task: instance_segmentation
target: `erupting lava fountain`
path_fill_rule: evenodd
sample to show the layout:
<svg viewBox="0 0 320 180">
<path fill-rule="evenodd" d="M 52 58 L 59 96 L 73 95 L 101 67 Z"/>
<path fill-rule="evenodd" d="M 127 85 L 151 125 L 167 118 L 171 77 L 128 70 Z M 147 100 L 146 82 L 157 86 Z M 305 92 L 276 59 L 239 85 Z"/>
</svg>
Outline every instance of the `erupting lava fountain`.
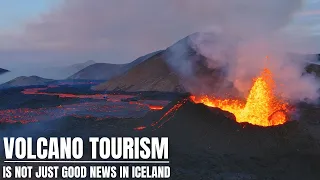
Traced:
<svg viewBox="0 0 320 180">
<path fill-rule="evenodd" d="M 191 99 L 196 103 L 202 103 L 208 106 L 212 107 L 216 107 L 234 114 L 237 122 L 241 123 L 246 122 L 255 125 L 267 127 L 268 126 L 273 126 L 283 124 L 288 120 L 287 114 L 289 113 L 288 103 L 276 97 L 274 93 L 275 82 L 273 80 L 271 71 L 266 67 L 261 73 L 254 81 L 253 85 L 251 88 L 248 96 L 246 102 L 236 99 L 219 99 L 214 97 L 202 96 L 192 96 Z"/>
</svg>

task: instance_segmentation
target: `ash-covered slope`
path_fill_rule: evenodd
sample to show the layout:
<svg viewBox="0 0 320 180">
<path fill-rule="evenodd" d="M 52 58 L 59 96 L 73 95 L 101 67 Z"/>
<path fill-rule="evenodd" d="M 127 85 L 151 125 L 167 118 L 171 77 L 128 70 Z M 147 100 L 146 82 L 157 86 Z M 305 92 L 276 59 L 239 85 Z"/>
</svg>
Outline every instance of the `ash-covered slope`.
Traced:
<svg viewBox="0 0 320 180">
<path fill-rule="evenodd" d="M 124 64 L 120 64 L 100 63 L 95 63 L 83 69 L 71 76 L 66 79 L 88 80 L 108 80 L 125 72 L 139 64 L 150 57 L 151 56 L 160 52 L 161 51 L 157 51 L 146 55 L 139 58 L 130 63 Z"/>
<path fill-rule="evenodd" d="M 47 79 L 36 76 L 32 76 L 28 77 L 24 76 L 19 76 L 21 77 L 18 77 L 1 85 L 0 84 L 0 88 L 20 87 L 25 86 L 41 85 L 45 85 L 49 83 L 55 81 L 51 79 Z"/>
<path fill-rule="evenodd" d="M 179 79 L 177 75 L 173 72 L 170 69 L 165 61 L 163 52 L 154 55 L 145 61 L 132 68 L 125 73 L 97 86 L 93 87 L 94 90 L 112 90 L 135 91 L 165 91 L 169 92 L 174 91 L 183 91 L 183 90 L 179 83 Z"/>
<path fill-rule="evenodd" d="M 5 69 L 0 68 L 0 75 L 6 73 L 10 71 Z"/>
</svg>

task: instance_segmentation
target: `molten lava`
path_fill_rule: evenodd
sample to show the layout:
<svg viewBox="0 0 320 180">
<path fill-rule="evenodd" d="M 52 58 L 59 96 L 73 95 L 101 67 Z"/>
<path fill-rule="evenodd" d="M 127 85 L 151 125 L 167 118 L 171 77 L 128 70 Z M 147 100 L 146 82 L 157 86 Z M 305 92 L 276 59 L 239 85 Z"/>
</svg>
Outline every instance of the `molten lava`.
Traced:
<svg viewBox="0 0 320 180">
<path fill-rule="evenodd" d="M 191 97 L 195 103 L 202 103 L 208 106 L 212 107 L 216 107 L 234 114 L 236 118 L 236 121 L 240 123 L 247 122 L 254 125 L 263 126 L 273 126 L 283 124 L 287 121 L 288 104 L 275 97 L 274 90 L 275 84 L 272 78 L 272 74 L 269 69 L 265 68 L 262 72 L 260 76 L 256 78 L 247 98 L 246 102 L 236 99 L 223 99 L 211 98 L 207 96 L 202 96 L 198 97 L 194 96 Z"/>
<path fill-rule="evenodd" d="M 161 110 L 165 107 L 158 105 L 148 105 L 148 107 L 152 110 Z"/>
</svg>

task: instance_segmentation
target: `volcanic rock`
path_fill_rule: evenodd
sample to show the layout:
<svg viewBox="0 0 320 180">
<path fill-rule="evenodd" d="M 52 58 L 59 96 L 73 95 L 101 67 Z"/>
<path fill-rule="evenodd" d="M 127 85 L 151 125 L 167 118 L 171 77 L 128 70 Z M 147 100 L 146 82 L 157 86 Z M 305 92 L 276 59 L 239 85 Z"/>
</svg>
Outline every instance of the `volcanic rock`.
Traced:
<svg viewBox="0 0 320 180">
<path fill-rule="evenodd" d="M 286 124 L 277 126 L 265 127 L 256 126 L 246 123 L 237 123 L 233 114 L 230 113 L 217 108 L 212 108 L 208 107 L 203 104 L 196 104 L 186 99 L 182 106 L 174 112 L 174 115 L 165 117 L 155 126 L 156 132 L 170 136 L 172 141 L 178 140 L 180 142 L 173 144 L 187 145 L 198 144 L 202 148 L 209 149 L 214 147 L 213 151 L 221 153 L 228 153 L 245 155 L 256 155 L 274 151 L 285 151 L 294 147 L 300 147 L 300 149 L 313 147 L 315 142 L 311 139 L 308 134 L 299 123 L 295 121 L 286 123 Z M 179 134 L 175 133 L 177 129 L 179 129 Z"/>
<path fill-rule="evenodd" d="M 235 121 L 233 115 L 229 113 L 216 108 L 210 108 L 202 104 L 195 104 L 189 100 L 186 94 L 173 101 L 162 110 L 149 112 L 144 118 L 133 118 L 123 119 L 106 117 L 99 120 L 92 116 L 68 116 L 51 121 L 42 121 L 26 124 L 17 123 L 13 124 L 2 124 L 0 134 L 4 136 L 18 137 L 27 134 L 32 137 L 81 137 L 85 139 L 89 137 L 159 137 L 164 136 L 169 137 L 169 157 L 171 172 L 171 179 L 202 179 L 233 180 L 237 179 L 254 180 L 276 180 L 281 179 L 299 180 L 303 179 L 316 180 L 320 178 L 320 154 L 319 143 L 309 133 L 309 129 L 300 121 L 289 122 L 283 125 L 265 128 L 244 123 L 240 124 Z M 91 144 L 84 144 L 84 160 L 91 160 Z M 7 93 L 12 93 L 12 97 L 19 98 L 9 89 Z M 5 160 L 2 151 L 0 161 Z M 20 95 L 21 90 L 13 89 Z M 52 103 L 44 100 L 42 104 Z M 309 118 L 317 118 L 316 115 Z"/>
<path fill-rule="evenodd" d="M 18 87 L 27 86 L 41 85 L 45 85 L 49 83 L 55 81 L 51 79 L 47 79 L 36 76 L 32 76 L 28 77 L 24 76 L 19 76 L 21 77 L 18 77 L 1 85 L 0 86 L 2 88 Z"/>
<path fill-rule="evenodd" d="M 307 61 L 307 63 L 304 69 L 305 70 L 304 74 L 307 73 L 315 75 L 316 77 L 320 77 L 320 54 L 303 54 L 305 55 L 297 54 L 290 54 L 290 56 L 289 57 L 295 61 L 298 61 L 302 59 L 306 61 Z"/>
<path fill-rule="evenodd" d="M 161 51 L 157 51 L 146 55 L 139 58 L 130 63 L 124 64 L 120 64 L 100 63 L 95 63 L 83 69 L 71 76 L 66 79 L 88 80 L 108 80 L 125 72 L 134 67 L 155 54 L 159 53 Z"/>
<path fill-rule="evenodd" d="M 318 140 L 310 134 L 308 128 L 298 121 L 291 121 L 279 126 L 265 127 L 256 126 L 246 123 L 236 123 L 234 115 L 216 108 L 211 108 L 201 104 L 195 104 L 186 98 L 172 103 L 161 111 L 150 113 L 145 117 L 143 136 L 162 136 L 169 137 L 170 143 L 170 155 L 171 167 L 182 167 L 173 169 L 172 174 L 183 179 L 196 179 L 200 173 L 202 178 L 206 170 L 211 171 L 204 176 L 214 179 L 276 179 L 315 179 L 320 176 L 319 168 L 320 164 L 320 150 Z M 177 104 L 183 104 L 177 108 Z"/>
<path fill-rule="evenodd" d="M 311 64 L 307 65 L 305 69 L 307 73 L 313 74 L 317 76 L 318 77 L 320 77 L 320 65 L 318 64 Z"/>
</svg>

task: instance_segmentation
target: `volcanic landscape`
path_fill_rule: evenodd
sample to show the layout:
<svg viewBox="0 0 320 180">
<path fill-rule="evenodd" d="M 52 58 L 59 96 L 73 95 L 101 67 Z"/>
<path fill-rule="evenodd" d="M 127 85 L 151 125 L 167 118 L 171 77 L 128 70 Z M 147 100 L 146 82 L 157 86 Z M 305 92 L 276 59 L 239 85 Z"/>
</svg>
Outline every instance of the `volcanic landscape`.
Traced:
<svg viewBox="0 0 320 180">
<path fill-rule="evenodd" d="M 192 93 L 181 83 L 179 73 L 173 71 L 166 59 L 169 50 L 155 52 L 140 58 L 124 66 L 111 65 L 105 64 L 102 68 L 113 68 L 115 75 L 105 73 L 107 77 L 102 81 L 100 76 L 96 79 L 86 79 L 86 75 L 92 75 L 95 64 L 81 70 L 81 79 L 76 79 L 56 80 L 43 79 L 39 77 L 27 77 L 17 78 L 3 85 L 0 91 L 0 130 L 1 136 L 26 137 L 79 137 L 87 138 L 91 136 L 106 137 L 121 136 L 136 136 L 141 137 L 162 136 L 169 137 L 170 145 L 170 163 L 172 179 L 261 180 L 282 179 L 299 180 L 303 179 L 318 180 L 320 176 L 320 110 L 319 103 L 310 103 L 306 101 L 288 101 L 275 91 L 276 84 L 273 71 L 266 66 L 253 79 L 247 96 L 241 96 L 233 85 L 225 79 L 225 71 L 210 68 L 203 57 L 190 48 L 186 53 L 191 57 L 196 57 L 190 60 L 196 68 L 195 77 L 205 79 L 210 88 L 220 90 L 222 84 L 227 85 L 222 92 L 218 91 L 213 93 Z M 319 66 L 313 67 L 308 66 L 305 73 L 316 74 Z M 89 157 L 89 145 L 85 150 L 85 157 Z"/>
<path fill-rule="evenodd" d="M 31 108 L 26 107 L 20 108 L 4 109 L 0 110 L 0 123 L 20 123 L 24 124 L 32 122 L 51 120 L 67 116 L 86 118 L 94 117 L 98 119 L 113 118 L 134 118 L 143 117 L 147 112 L 152 111 L 160 110 L 170 102 L 169 100 L 129 100 L 142 94 L 141 93 L 121 94 L 117 93 L 93 94 L 81 94 L 61 93 L 49 92 L 52 91 L 64 89 L 64 86 L 55 85 L 49 86 L 38 88 L 29 87 L 24 89 L 16 94 L 10 94 L 10 95 L 19 97 L 26 100 L 27 102 L 18 102 L 23 104 L 28 103 L 31 101 L 36 102 L 35 107 Z M 54 102 L 50 96 L 51 96 L 58 101 Z M 49 105 L 59 103 L 63 102 L 58 105 Z M 7 91 L 16 91 L 11 89 Z M 7 96 L 6 92 L 2 92 Z M 76 90 L 75 93 L 79 93 Z M 17 89 L 21 90 L 21 88 Z"/>
<path fill-rule="evenodd" d="M 187 93 L 133 92 L 101 92 L 90 90 L 96 83 L 80 84 L 74 84 L 57 83 L 44 86 L 19 87 L 2 90 L 1 95 L 0 127 L 2 136 L 31 136 L 35 137 L 44 136 L 78 136 L 86 138 L 90 136 L 170 136 L 170 165 L 172 169 L 172 178 L 177 179 L 196 179 L 200 176 L 216 179 L 317 179 L 320 175 L 320 151 L 319 147 L 320 133 L 320 126 L 317 118 L 320 114 L 319 107 L 307 105 L 299 105 L 301 116 L 297 122 L 284 116 L 289 111 L 287 106 L 274 118 L 279 120 L 278 115 L 281 121 L 277 122 L 269 119 L 269 124 L 252 125 L 252 122 L 236 122 L 237 114 L 233 115 L 225 108 L 214 105 L 214 101 L 208 97 L 200 99 Z M 259 89 L 263 91 L 267 89 Z"/>
</svg>

